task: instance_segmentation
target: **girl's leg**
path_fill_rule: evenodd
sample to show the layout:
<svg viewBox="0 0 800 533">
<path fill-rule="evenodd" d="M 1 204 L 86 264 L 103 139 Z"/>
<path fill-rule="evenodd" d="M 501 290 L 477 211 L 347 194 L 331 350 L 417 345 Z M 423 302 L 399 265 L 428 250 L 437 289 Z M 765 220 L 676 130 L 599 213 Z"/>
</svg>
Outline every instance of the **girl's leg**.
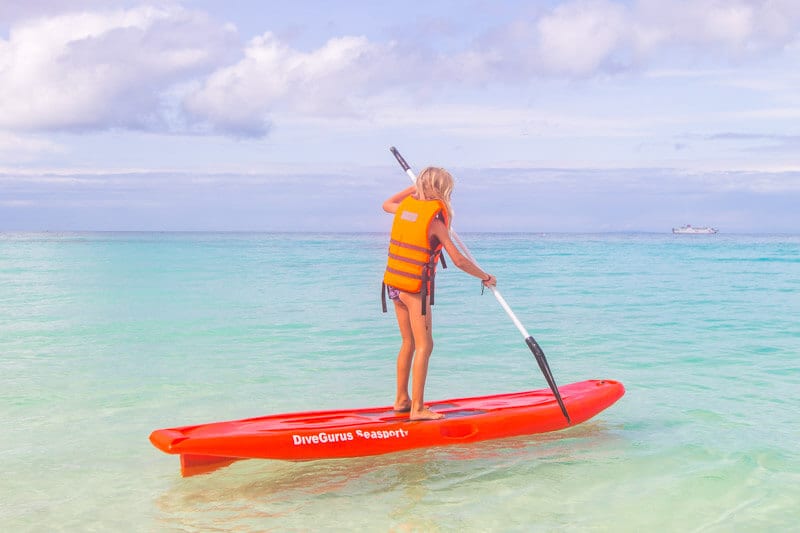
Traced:
<svg viewBox="0 0 800 533">
<path fill-rule="evenodd" d="M 433 349 L 431 310 L 430 305 L 426 302 L 427 307 L 426 314 L 422 315 L 421 310 L 422 300 L 420 294 L 414 294 L 402 292 L 399 299 L 405 305 L 415 346 L 413 362 L 411 371 L 412 375 L 412 386 L 410 420 L 417 420 L 434 419 L 443 418 L 442 414 L 436 413 L 424 407 L 424 391 L 429 359 Z"/>
<path fill-rule="evenodd" d="M 405 304 L 398 300 L 394 300 L 395 311 L 402 340 L 400 349 L 397 358 L 397 384 L 396 397 L 393 410 L 401 412 L 408 412 L 411 408 L 411 401 L 408 390 L 408 385 L 414 353 L 415 347 L 414 337 L 412 332 L 408 309 Z"/>
</svg>

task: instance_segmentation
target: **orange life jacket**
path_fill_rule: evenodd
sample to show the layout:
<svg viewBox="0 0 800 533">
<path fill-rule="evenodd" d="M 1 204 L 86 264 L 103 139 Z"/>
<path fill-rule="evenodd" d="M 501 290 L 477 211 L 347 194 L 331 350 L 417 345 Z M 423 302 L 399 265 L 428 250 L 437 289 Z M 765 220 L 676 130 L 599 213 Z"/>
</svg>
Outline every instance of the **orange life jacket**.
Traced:
<svg viewBox="0 0 800 533">
<path fill-rule="evenodd" d="M 390 286 L 405 292 L 422 294 L 422 314 L 426 313 L 426 299 L 430 295 L 430 304 L 434 303 L 433 294 L 435 270 L 441 256 L 442 244 L 438 242 L 432 245 L 428 237 L 430 224 L 439 216 L 447 226 L 447 211 L 443 202 L 436 200 L 419 200 L 410 196 L 402 200 L 395 215 L 391 233 L 387 267 L 384 274 L 382 295 L 383 308 L 386 312 L 385 295 L 385 287 Z M 447 267 L 442 257 L 443 268 Z"/>
</svg>

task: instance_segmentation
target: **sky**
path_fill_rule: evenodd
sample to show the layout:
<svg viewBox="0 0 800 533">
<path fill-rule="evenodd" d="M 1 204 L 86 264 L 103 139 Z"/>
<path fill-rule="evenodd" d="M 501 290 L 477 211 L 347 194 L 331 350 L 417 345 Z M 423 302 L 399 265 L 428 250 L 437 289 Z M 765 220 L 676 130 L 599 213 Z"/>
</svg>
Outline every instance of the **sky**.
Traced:
<svg viewBox="0 0 800 533">
<path fill-rule="evenodd" d="M 254 1 L 0 0 L 0 231 L 388 231 L 391 220 L 380 208 L 384 199 L 410 183 L 388 150 L 395 145 L 417 172 L 429 164 L 447 168 L 456 177 L 454 227 L 462 231 L 556 232 L 664 232 L 683 224 L 715 226 L 723 233 L 800 233 L 800 2 L 793 0 L 553 0 L 536 1 L 432 0 L 426 2 L 352 1 Z"/>
</svg>

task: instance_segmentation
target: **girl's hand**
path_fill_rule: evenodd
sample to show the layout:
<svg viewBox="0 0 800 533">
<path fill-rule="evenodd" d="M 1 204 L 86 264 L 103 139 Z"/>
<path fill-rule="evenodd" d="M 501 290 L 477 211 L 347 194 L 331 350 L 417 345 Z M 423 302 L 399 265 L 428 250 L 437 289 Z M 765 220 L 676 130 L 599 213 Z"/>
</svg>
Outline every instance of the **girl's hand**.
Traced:
<svg viewBox="0 0 800 533">
<path fill-rule="evenodd" d="M 492 275 L 487 273 L 487 277 L 482 280 L 484 286 L 487 287 L 495 287 L 497 283 L 497 282 L 496 278 Z"/>
</svg>

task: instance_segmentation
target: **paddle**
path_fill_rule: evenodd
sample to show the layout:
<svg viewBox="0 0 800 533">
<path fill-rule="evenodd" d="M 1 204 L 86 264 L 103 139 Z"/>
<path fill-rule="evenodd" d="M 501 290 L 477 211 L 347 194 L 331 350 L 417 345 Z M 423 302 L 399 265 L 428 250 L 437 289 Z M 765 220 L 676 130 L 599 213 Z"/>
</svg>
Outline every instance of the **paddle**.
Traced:
<svg viewBox="0 0 800 533">
<path fill-rule="evenodd" d="M 511 309 L 496 287 L 488 287 L 495 297 L 522 335 L 527 345 L 533 354 L 536 360 L 568 423 L 572 424 L 564 404 L 543 351 L 534 338 L 530 335 Z M 416 182 L 416 176 L 406 161 L 395 147 L 390 147 L 390 150 L 397 160 L 400 165 L 415 184 Z M 451 238 L 454 240 L 461 250 L 471 261 L 477 265 L 477 263 L 466 246 L 451 227 L 450 232 Z"/>
</svg>

